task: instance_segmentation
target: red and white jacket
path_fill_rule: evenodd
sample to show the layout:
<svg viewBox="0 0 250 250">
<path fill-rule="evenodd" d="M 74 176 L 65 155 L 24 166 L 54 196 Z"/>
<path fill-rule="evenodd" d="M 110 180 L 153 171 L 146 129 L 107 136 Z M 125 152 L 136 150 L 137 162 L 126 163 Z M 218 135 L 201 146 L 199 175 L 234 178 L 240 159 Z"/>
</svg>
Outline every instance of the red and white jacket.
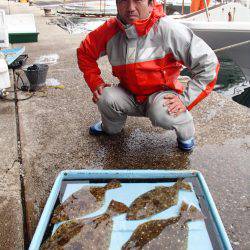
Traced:
<svg viewBox="0 0 250 250">
<path fill-rule="evenodd" d="M 160 6 L 156 6 L 148 19 L 135 21 L 132 25 L 125 25 L 117 18 L 111 18 L 98 28 L 87 35 L 85 39 L 77 50 L 78 63 L 80 70 L 84 73 L 84 77 L 92 92 L 100 85 L 104 83 L 100 75 L 101 73 L 97 63 L 97 59 L 102 56 L 107 55 L 112 67 L 112 72 L 120 81 L 120 85 L 135 95 L 136 99 L 139 103 L 144 102 L 149 94 L 170 89 L 178 93 L 180 98 L 184 104 L 189 110 L 211 92 L 216 82 L 219 66 L 218 59 L 213 51 L 203 40 L 198 37 L 187 27 L 165 15 Z M 183 66 L 184 65 L 192 72 L 192 79 L 184 87 L 177 79 Z"/>
</svg>

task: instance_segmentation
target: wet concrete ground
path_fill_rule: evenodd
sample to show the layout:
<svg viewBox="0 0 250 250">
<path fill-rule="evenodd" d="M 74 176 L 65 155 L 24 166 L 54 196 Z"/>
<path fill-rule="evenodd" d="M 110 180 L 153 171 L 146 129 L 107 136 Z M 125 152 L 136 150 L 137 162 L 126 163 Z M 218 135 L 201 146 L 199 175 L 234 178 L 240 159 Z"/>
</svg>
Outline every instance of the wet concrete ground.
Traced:
<svg viewBox="0 0 250 250">
<path fill-rule="evenodd" d="M 22 211 L 21 199 L 20 190 L 20 178 L 19 174 L 20 164 L 18 163 L 17 144 L 16 126 L 15 107 L 15 103 L 12 101 L 0 101 L 0 149 L 1 147 L 0 154 L 0 223 L 1 227 L 0 232 L 0 249 L 11 249 L 11 247 L 15 246 L 15 249 L 22 249 L 23 243 L 23 234 Z"/>
<path fill-rule="evenodd" d="M 35 14 L 37 27 L 40 33 L 38 43 L 25 44 L 29 59 L 29 63 L 33 63 L 42 56 L 49 55 L 51 59 L 55 54 L 60 57 L 55 64 L 49 64 L 50 68 L 47 77 L 56 79 L 64 85 L 66 89 L 49 89 L 44 93 L 39 92 L 30 99 L 18 103 L 20 126 L 21 145 L 24 176 L 27 225 L 28 237 L 31 239 L 56 176 L 61 170 L 70 169 L 196 169 L 202 172 L 209 187 L 233 247 L 237 249 L 250 249 L 249 239 L 250 229 L 249 195 L 250 189 L 249 183 L 250 151 L 250 114 L 248 109 L 216 93 L 212 93 L 208 98 L 194 108 L 192 112 L 195 118 L 197 148 L 190 154 L 180 152 L 176 147 L 176 137 L 173 131 L 164 131 L 163 129 L 153 128 L 147 118 L 128 118 L 124 132 L 117 136 L 110 137 L 104 136 L 98 138 L 88 135 L 88 128 L 94 122 L 101 119 L 96 107 L 91 101 L 91 94 L 83 79 L 76 63 L 76 49 L 84 35 L 70 35 L 56 26 L 45 24 L 50 20 L 43 16 L 43 12 L 37 8 L 13 3 L 12 12 L 31 12 Z M 111 76 L 111 71 L 107 58 L 103 58 L 98 61 L 105 81 L 113 83 L 118 82 Z M 8 218 L 13 218 L 13 212 L 5 209 L 1 220 L 10 228 L 22 228 L 19 223 L 15 223 Z M 4 155 L 8 166 L 12 163 L 10 156 Z M 4 234 L 5 243 L 9 239 L 8 234 Z M 1 116 L 6 117 L 2 111 L 2 102 L 0 107 Z M 19 98 L 24 97 L 24 93 L 18 93 Z M 13 139 L 12 150 L 16 150 Z M 15 128 L 8 133 L 15 134 Z M 19 198 L 14 201 L 11 201 L 12 207 Z M 12 174 L 7 178 L 13 178 Z M 0 232 L 5 231 L 1 227 Z M 20 249 L 19 245 L 14 249 Z M 15 188 L 20 184 L 16 183 Z M 4 186 L 7 191 L 8 186 Z"/>
</svg>

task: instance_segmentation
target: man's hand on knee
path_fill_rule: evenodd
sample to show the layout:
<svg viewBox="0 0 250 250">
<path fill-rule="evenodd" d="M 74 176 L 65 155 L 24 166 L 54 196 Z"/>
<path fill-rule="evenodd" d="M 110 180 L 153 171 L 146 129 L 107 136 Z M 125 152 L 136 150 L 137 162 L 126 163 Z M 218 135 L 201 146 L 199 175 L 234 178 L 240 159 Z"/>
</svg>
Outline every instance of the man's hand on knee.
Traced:
<svg viewBox="0 0 250 250">
<path fill-rule="evenodd" d="M 97 87 L 95 91 L 93 91 L 93 95 L 92 100 L 94 103 L 97 103 L 100 98 L 101 94 L 103 93 L 103 89 L 106 87 L 110 87 L 112 85 L 110 84 L 105 83 Z"/>
<path fill-rule="evenodd" d="M 177 95 L 171 94 L 166 94 L 164 97 L 165 103 L 164 101 L 164 106 L 166 106 L 168 107 L 168 111 L 170 115 L 177 116 L 181 113 L 186 111 L 186 108 L 182 102 Z"/>
</svg>

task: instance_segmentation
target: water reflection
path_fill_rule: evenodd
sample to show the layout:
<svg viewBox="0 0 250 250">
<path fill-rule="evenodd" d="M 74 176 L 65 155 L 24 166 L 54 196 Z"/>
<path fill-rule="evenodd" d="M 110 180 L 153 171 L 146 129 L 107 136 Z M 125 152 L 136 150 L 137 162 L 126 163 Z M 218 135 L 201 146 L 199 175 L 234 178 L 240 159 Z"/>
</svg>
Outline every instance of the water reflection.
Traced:
<svg viewBox="0 0 250 250">
<path fill-rule="evenodd" d="M 249 107 L 250 107 L 250 84 L 246 79 L 239 66 L 235 64 L 232 60 L 225 58 L 221 59 L 220 58 L 221 68 L 218 76 L 217 85 L 215 86 L 215 90 L 226 96 L 230 97 L 235 101 L 242 105 Z"/>
</svg>

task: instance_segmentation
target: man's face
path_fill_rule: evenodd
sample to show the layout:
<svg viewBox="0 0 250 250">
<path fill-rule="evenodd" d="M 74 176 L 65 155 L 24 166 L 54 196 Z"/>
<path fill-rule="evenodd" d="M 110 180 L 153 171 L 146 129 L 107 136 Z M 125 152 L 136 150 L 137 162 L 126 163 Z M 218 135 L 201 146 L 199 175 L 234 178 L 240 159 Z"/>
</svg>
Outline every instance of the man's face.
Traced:
<svg viewBox="0 0 250 250">
<path fill-rule="evenodd" d="M 118 14 L 122 21 L 127 24 L 131 24 L 132 22 L 140 19 L 144 19 L 148 18 L 153 8 L 153 4 L 152 1 L 149 5 L 148 0 L 118 0 L 116 1 Z"/>
</svg>

